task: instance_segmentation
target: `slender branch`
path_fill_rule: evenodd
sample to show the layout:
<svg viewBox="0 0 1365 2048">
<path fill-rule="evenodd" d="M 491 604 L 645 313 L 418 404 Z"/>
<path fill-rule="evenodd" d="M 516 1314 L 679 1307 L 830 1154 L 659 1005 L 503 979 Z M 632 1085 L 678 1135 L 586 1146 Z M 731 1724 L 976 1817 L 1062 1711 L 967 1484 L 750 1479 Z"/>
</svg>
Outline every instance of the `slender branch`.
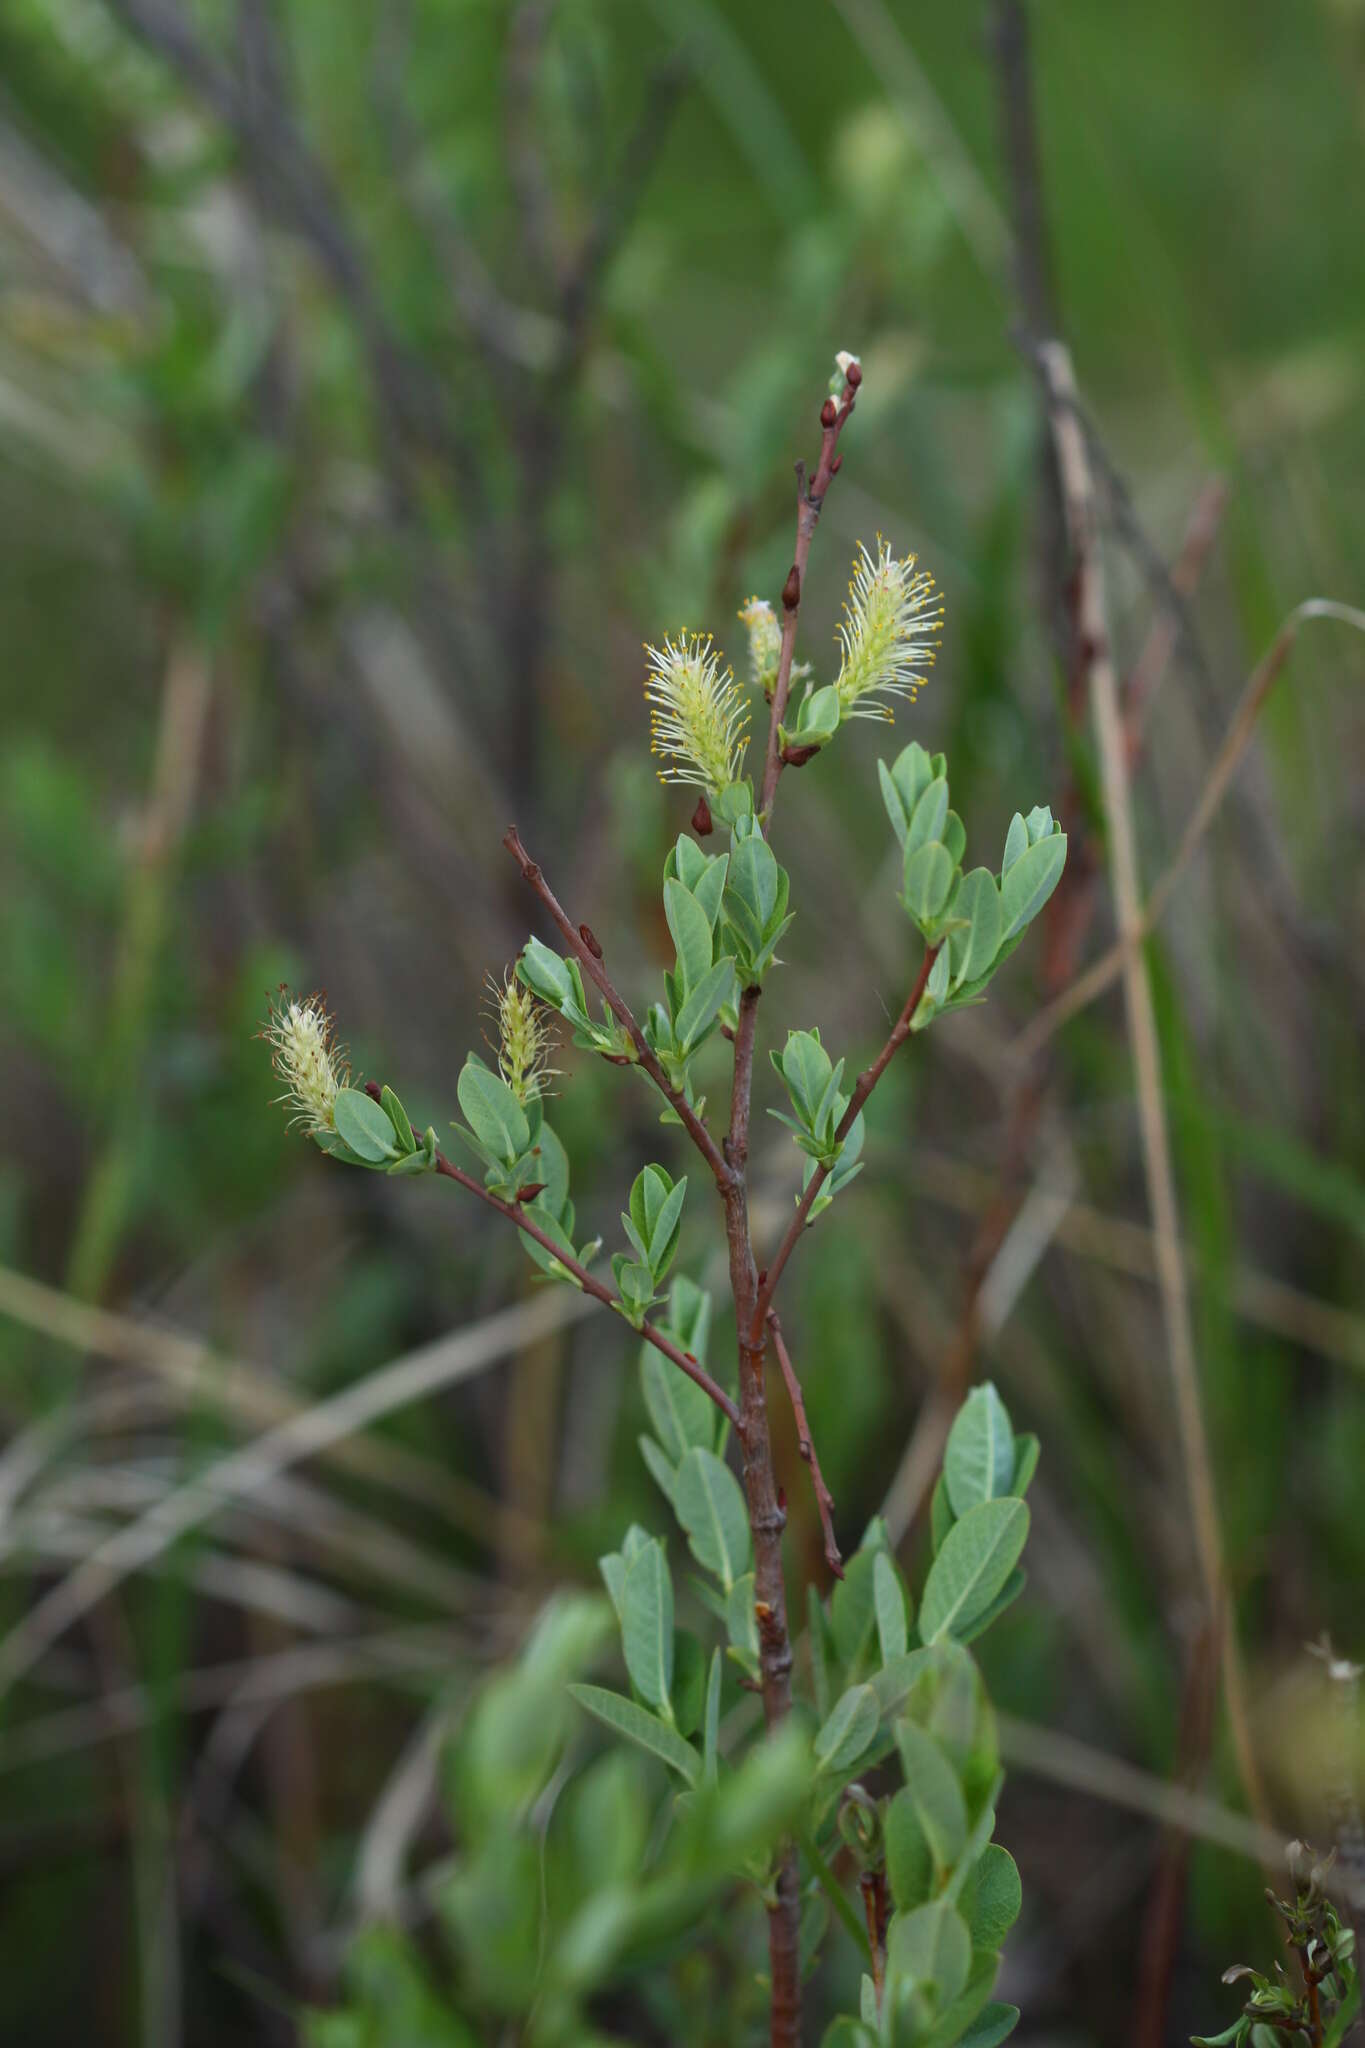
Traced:
<svg viewBox="0 0 1365 2048">
<path fill-rule="evenodd" d="M 745 1498 L 753 1543 L 760 1668 L 766 1722 L 771 1731 L 790 1713 L 792 1653 L 787 1617 L 781 1542 L 786 1518 L 774 1471 L 765 1384 L 767 1341 L 749 1222 L 746 1179 L 758 987 L 742 990 L 735 1037 L 730 1121 L 725 1147 L 728 1180 L 717 1179 L 724 1201 L 729 1267 L 739 1341 L 740 1440 Z M 793 562 L 782 592 L 783 620 L 759 805 L 764 824 L 769 823 L 783 763 L 779 732 L 789 697 L 799 607 L 811 542 L 828 486 L 840 463 L 837 440 L 853 408 L 862 370 L 855 362 L 849 366 L 842 402 L 827 398 L 821 408 L 821 450 L 814 480 L 807 489 L 803 465 L 798 464 L 797 530 Z M 789 1840 L 781 1850 L 769 1918 L 770 2048 L 798 2048 L 801 2027 L 800 1876 L 796 1844 Z"/>
<path fill-rule="evenodd" d="M 472 1192 L 553 1256 L 571 1275 L 583 1291 L 609 1307 L 617 1307 L 617 1298 L 610 1289 L 533 1222 L 525 1208 L 504 1201 L 464 1172 L 438 1151 L 436 1155 L 436 1171 Z M 705 1391 L 733 1424 L 739 1424 L 739 1410 L 731 1398 L 692 1356 L 684 1352 L 652 1324 L 644 1322 L 638 1333 Z"/>
<path fill-rule="evenodd" d="M 765 820 L 770 816 L 783 763 L 779 728 L 787 710 L 798 618 L 811 543 L 829 484 L 842 459 L 836 451 L 840 433 L 852 412 L 862 377 L 861 367 L 855 362 L 848 367 L 846 392 L 840 403 L 828 398 L 821 410 L 822 445 L 814 479 L 806 486 L 804 464 L 797 464 L 798 490 L 797 532 L 793 561 L 782 595 L 784 611 L 778 669 L 774 687 L 759 810 Z"/>
<path fill-rule="evenodd" d="M 723 1192 L 733 1179 L 732 1168 L 681 1090 L 673 1087 L 634 1017 L 608 975 L 595 940 L 591 945 L 584 936 L 585 927 L 574 925 L 546 881 L 539 865 L 530 858 L 514 824 L 504 833 L 503 843 L 519 866 L 524 877 L 549 914 L 634 1045 L 640 1064 L 680 1118 Z"/>
<path fill-rule="evenodd" d="M 611 1290 L 534 1222 L 524 1205 L 506 1202 L 457 1166 L 438 1149 L 435 1156 L 435 1170 L 472 1193 L 551 1254 L 572 1277 L 583 1292 L 609 1307 L 617 1307 L 617 1298 Z M 683 1351 L 652 1324 L 644 1322 L 638 1333 L 706 1392 L 734 1426 L 739 1424 L 740 1412 L 734 1401 L 691 1355 Z M 378 1102 L 383 1090 L 373 1081 L 365 1083 L 365 1092 Z"/>
<path fill-rule="evenodd" d="M 936 945 L 926 949 L 914 986 L 883 1048 L 869 1067 L 859 1076 L 847 1107 L 836 1128 L 835 1137 L 841 1144 L 895 1053 L 910 1034 L 912 1022 L 940 948 Z M 761 1330 L 783 1270 L 807 1223 L 812 1206 L 830 1172 L 822 1163 L 815 1168 L 777 1252 L 761 1280 L 756 1303 L 753 1330 Z"/>
<path fill-rule="evenodd" d="M 797 1427 L 799 1453 L 808 1466 L 825 1540 L 825 1558 L 833 1574 L 842 1580 L 844 1569 L 833 1526 L 833 1499 L 827 1488 L 814 1445 L 806 1413 L 802 1389 L 785 1342 L 780 1321 L 775 1311 L 770 1310 L 767 1319 L 777 1357 L 787 1389 Z"/>
</svg>

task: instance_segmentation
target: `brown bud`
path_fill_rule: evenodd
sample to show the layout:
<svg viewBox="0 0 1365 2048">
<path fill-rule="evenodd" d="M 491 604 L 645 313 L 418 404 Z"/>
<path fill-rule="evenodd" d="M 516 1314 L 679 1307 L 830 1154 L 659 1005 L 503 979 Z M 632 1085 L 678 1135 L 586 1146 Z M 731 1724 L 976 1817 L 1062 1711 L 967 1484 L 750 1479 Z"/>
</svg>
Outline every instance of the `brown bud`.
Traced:
<svg viewBox="0 0 1365 2048">
<path fill-rule="evenodd" d="M 546 1185 L 545 1183 L 531 1183 L 517 1189 L 516 1199 L 519 1204 L 532 1202 L 543 1190 Z"/>
<path fill-rule="evenodd" d="M 382 1103 L 382 1085 L 370 1079 L 363 1084 L 363 1092 L 377 1103 Z"/>
<path fill-rule="evenodd" d="M 800 768 L 812 759 L 820 750 L 819 745 L 784 746 L 781 757 L 783 764 L 795 768 Z"/>
<path fill-rule="evenodd" d="M 831 474 L 835 474 L 841 469 L 843 458 L 842 454 L 836 454 L 833 458 L 830 466 Z"/>
<path fill-rule="evenodd" d="M 837 409 L 833 397 L 826 397 L 821 409 L 820 418 L 822 427 L 828 429 L 834 426 L 837 416 Z"/>
<path fill-rule="evenodd" d="M 793 563 L 783 587 L 782 598 L 784 609 L 790 612 L 797 609 L 801 600 L 801 579 L 797 566 Z"/>
<path fill-rule="evenodd" d="M 863 379 L 863 373 L 860 365 L 856 360 L 850 363 L 845 374 L 845 380 L 849 389 L 855 391 L 859 388 Z"/>
<path fill-rule="evenodd" d="M 603 950 L 589 926 L 585 923 L 579 925 L 579 935 L 585 947 L 595 960 L 601 961 L 603 957 Z"/>
<path fill-rule="evenodd" d="M 702 837 L 710 835 L 713 830 L 713 818 L 706 798 L 703 794 L 698 801 L 691 820 L 692 828 L 697 835 Z"/>
</svg>

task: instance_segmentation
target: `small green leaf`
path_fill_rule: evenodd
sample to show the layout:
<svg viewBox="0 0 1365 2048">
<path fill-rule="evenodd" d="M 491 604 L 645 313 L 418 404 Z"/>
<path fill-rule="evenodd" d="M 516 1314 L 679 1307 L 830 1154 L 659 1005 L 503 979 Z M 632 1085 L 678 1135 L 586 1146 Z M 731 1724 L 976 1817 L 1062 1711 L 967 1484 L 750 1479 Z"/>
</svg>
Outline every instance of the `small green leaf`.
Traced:
<svg viewBox="0 0 1365 2048">
<path fill-rule="evenodd" d="M 525 1113 L 507 1084 L 470 1053 L 459 1076 L 457 1092 L 460 1107 L 476 1139 L 496 1158 L 509 1167 L 525 1154 L 531 1142 L 530 1130 Z"/>
<path fill-rule="evenodd" d="M 1021 1497 L 1025 1495 L 1037 1467 L 1040 1453 L 1040 1441 L 1034 1433 L 1026 1433 L 1015 1437 L 1016 1462 L 1009 1489 L 1011 1494 Z"/>
<path fill-rule="evenodd" d="M 948 898 L 954 873 L 951 857 L 940 841 L 930 841 L 912 851 L 907 840 L 907 855 L 904 874 L 904 903 L 911 916 L 924 924 L 940 916 Z"/>
<path fill-rule="evenodd" d="M 675 1183 L 653 1218 L 652 1233 L 648 1245 L 648 1261 L 657 1287 L 665 1275 L 675 1254 L 680 1230 L 680 1220 L 687 1189 L 687 1180 L 685 1175 Z"/>
<path fill-rule="evenodd" d="M 903 1788 L 894 1795 L 887 1807 L 884 1824 L 885 1855 L 887 1875 L 896 1907 L 904 1912 L 927 1901 L 934 1885 L 934 1857 L 914 1799 L 909 1791 Z"/>
<path fill-rule="evenodd" d="M 1023 930 L 1041 910 L 1060 880 L 1067 854 L 1067 840 L 1065 834 L 1056 833 L 1030 846 L 1008 870 L 1001 882 L 1002 944 Z"/>
<path fill-rule="evenodd" d="M 771 849 L 756 831 L 738 844 L 732 854 L 723 902 L 724 913 L 752 953 L 757 953 L 761 948 L 778 903 L 779 889 L 779 867 Z"/>
<path fill-rule="evenodd" d="M 903 1719 L 897 1723 L 895 1732 L 905 1781 L 902 1796 L 908 1796 L 940 1877 L 950 1871 L 959 1859 L 967 1838 L 968 1819 L 962 1787 L 954 1768 L 938 1743 L 918 1723 Z"/>
<path fill-rule="evenodd" d="M 612 1603 L 619 1624 L 623 1615 L 624 1592 L 626 1569 L 626 1560 L 619 1552 L 607 1553 L 598 1559 L 598 1567 Z"/>
<path fill-rule="evenodd" d="M 405 1155 L 416 1153 L 417 1147 L 410 1122 L 400 1100 L 392 1089 L 386 1085 L 381 1092 L 381 1105 L 391 1124 L 400 1149 Z"/>
<path fill-rule="evenodd" d="M 651 1423 L 671 1464 L 676 1465 L 691 1447 L 714 1449 L 716 1410 L 707 1393 L 665 1358 L 650 1344 L 643 1345 L 640 1366 L 644 1399 Z"/>
<path fill-rule="evenodd" d="M 987 2005 L 970 2027 L 959 2039 L 956 2048 L 998 2048 L 1014 2030 L 1020 2018 L 1020 2008 L 1008 2004 L 996 2002 Z M 1219 2036 L 1220 2041 L 1228 2037 Z"/>
<path fill-rule="evenodd" d="M 940 1473 L 931 1498 L 930 1521 L 933 1552 L 937 1555 L 955 1519 L 949 1499 L 944 1475 Z"/>
<path fill-rule="evenodd" d="M 1027 1539 L 1030 1512 L 1022 1501 L 1008 1497 L 979 1503 L 953 1525 L 930 1569 L 921 1604 L 920 1633 L 926 1643 L 938 1641 L 967 1627 L 991 1606 L 1015 1567 Z"/>
<path fill-rule="evenodd" d="M 940 840 L 948 811 L 948 784 L 944 777 L 936 777 L 925 788 L 917 802 L 910 820 L 904 844 L 907 860 L 912 853 L 930 842 Z"/>
<path fill-rule="evenodd" d="M 996 1389 L 990 1381 L 972 1389 L 955 1418 L 946 1444 L 943 1471 L 949 1499 L 955 1517 L 959 1519 L 980 1502 L 998 1498 L 1010 1493 L 1015 1461 L 1015 1444 L 1010 1418 Z"/>
<path fill-rule="evenodd" d="M 722 1664 L 721 1651 L 717 1648 L 712 1655 L 708 1677 L 703 1728 L 704 1749 L 703 1754 L 703 1772 L 708 1781 L 715 1784 L 718 1773 L 718 1738 L 722 1677 Z"/>
<path fill-rule="evenodd" d="M 687 1451 L 679 1464 L 675 1493 L 676 1511 L 697 1561 L 721 1580 L 727 1594 L 748 1568 L 750 1549 L 750 1535 L 743 1495 L 734 1474 L 713 1452 L 694 1446 Z"/>
<path fill-rule="evenodd" d="M 1001 941 L 1003 920 L 1000 893 L 993 876 L 985 867 L 977 867 L 964 876 L 954 906 L 954 916 L 966 920 L 967 930 L 954 934 L 952 945 L 952 983 L 955 988 L 978 981 L 987 974 L 994 962 Z"/>
<path fill-rule="evenodd" d="M 973 1943 L 978 1948 L 999 1949 L 1018 1916 L 1022 1905 L 1022 1889 L 1018 1870 L 1011 1855 L 1002 1845 L 991 1843 L 985 1849 L 977 1866 L 975 1893 L 969 1918 Z"/>
<path fill-rule="evenodd" d="M 857 1685 L 845 1692 L 837 1702 L 815 1738 L 814 1753 L 821 1770 L 832 1774 L 841 1772 L 853 1764 L 868 1747 L 875 1735 L 880 1717 L 876 1699 L 869 1685 Z"/>
<path fill-rule="evenodd" d="M 875 1621 L 874 1552 L 863 1547 L 846 1563 L 845 1576 L 834 1587 L 831 1605 L 831 1620 L 837 1655 L 846 1673 L 854 1673 L 872 1640 Z"/>
<path fill-rule="evenodd" d="M 1008 830 L 1002 863 L 1002 879 L 1029 848 L 1030 841 L 1024 819 L 1019 813 L 1015 813 Z"/>
<path fill-rule="evenodd" d="M 674 1645 L 674 1675 L 672 1689 L 673 1722 L 682 1736 L 690 1738 L 701 1723 L 706 1687 L 706 1666 L 703 1648 L 697 1637 L 687 1630 L 675 1630 Z"/>
<path fill-rule="evenodd" d="M 344 1088 L 337 1092 L 334 1108 L 334 1122 L 337 1133 L 352 1152 L 368 1164 L 378 1164 L 399 1157 L 399 1147 L 391 1121 L 382 1108 L 362 1091 Z"/>
<path fill-rule="evenodd" d="M 908 1624 L 905 1593 L 894 1563 L 887 1553 L 879 1551 L 874 1557 L 874 1595 L 876 1622 L 883 1667 L 906 1653 L 908 1644 Z"/>
<path fill-rule="evenodd" d="M 672 1508 L 674 1502 L 676 1483 L 676 1470 L 665 1452 L 654 1438 L 642 1433 L 637 1440 L 642 1459 L 655 1482 Z"/>
<path fill-rule="evenodd" d="M 818 1107 L 833 1076 L 833 1065 L 821 1042 L 817 1031 L 789 1031 L 782 1057 L 772 1054 L 773 1063 L 783 1080 L 802 1124 L 813 1131 L 816 1127 Z"/>
<path fill-rule="evenodd" d="M 702 1039 L 726 1003 L 733 1000 L 735 981 L 734 961 L 726 955 L 712 966 L 689 994 L 678 1012 L 674 1027 L 677 1041 L 684 1052 L 690 1052 Z"/>
<path fill-rule="evenodd" d="M 655 1540 L 643 1546 L 628 1563 L 623 1600 L 622 1636 L 627 1670 L 636 1689 L 649 1704 L 667 1715 L 671 1714 L 674 1646 L 674 1607 L 672 1586 L 662 1544 Z"/>
<path fill-rule="evenodd" d="M 665 880 L 663 891 L 665 914 L 674 944 L 684 992 L 689 995 L 703 980 L 712 967 L 713 945 L 711 925 L 705 910 L 693 895 L 676 879 Z"/>
<path fill-rule="evenodd" d="M 632 1741 L 670 1766 L 692 1787 L 699 1782 L 701 1766 L 695 1750 L 679 1736 L 674 1728 L 626 1697 L 592 1685 L 574 1683 L 567 1688 L 572 1697 L 610 1729 Z"/>
<path fill-rule="evenodd" d="M 919 1987 L 934 1985 L 939 2010 L 951 2004 L 965 1988 L 971 1966 L 971 1940 L 965 1924 L 954 1908 L 939 1901 L 893 1916 L 887 1935 L 887 1977 Z"/>
<path fill-rule="evenodd" d="M 724 1600 L 724 1617 L 728 1634 L 733 1647 L 742 1653 L 745 1660 L 751 1659 L 756 1662 L 758 1651 L 757 1619 L 755 1609 L 755 1574 L 750 1570 L 737 1579 Z"/>
</svg>

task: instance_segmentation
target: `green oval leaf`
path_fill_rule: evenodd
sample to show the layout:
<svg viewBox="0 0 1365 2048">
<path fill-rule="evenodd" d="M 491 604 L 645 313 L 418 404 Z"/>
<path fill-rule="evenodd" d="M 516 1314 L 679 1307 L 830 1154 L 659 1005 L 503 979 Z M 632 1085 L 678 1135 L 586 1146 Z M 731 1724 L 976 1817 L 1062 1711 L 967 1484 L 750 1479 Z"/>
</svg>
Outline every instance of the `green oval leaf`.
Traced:
<svg viewBox="0 0 1365 2048">
<path fill-rule="evenodd" d="M 471 1054 L 467 1059 L 457 1082 L 457 1096 L 461 1110 L 476 1138 L 493 1156 L 509 1166 L 524 1155 L 530 1144 L 530 1130 L 525 1113 L 507 1083 Z"/>
<path fill-rule="evenodd" d="M 719 1578 L 727 1594 L 749 1566 L 750 1535 L 743 1495 L 734 1474 L 713 1452 L 694 1445 L 683 1457 L 678 1468 L 674 1497 L 676 1511 L 697 1561 Z"/>
<path fill-rule="evenodd" d="M 904 1655 L 908 1645 L 908 1621 L 906 1597 L 900 1577 L 892 1560 L 886 1552 L 878 1551 L 874 1559 L 874 1595 L 877 1631 L 883 1666 Z"/>
<path fill-rule="evenodd" d="M 977 1866 L 975 1892 L 970 1915 L 972 1939 L 977 1948 L 998 1949 L 1018 1916 L 1022 1905 L 1022 1888 L 1018 1870 L 1010 1853 L 1002 1845 L 991 1843 L 985 1849 Z"/>
<path fill-rule="evenodd" d="M 928 1643 L 959 1634 L 990 1607 L 1010 1576 L 1028 1538 L 1029 1510 L 1023 1501 L 1011 1497 L 978 1503 L 949 1530 L 926 1580 L 920 1613 L 921 1638 Z"/>
<path fill-rule="evenodd" d="M 981 1502 L 1002 1497 L 1011 1492 L 1015 1460 L 1015 1440 L 1008 1412 L 992 1382 L 972 1388 L 954 1420 L 944 1453 L 944 1478 L 953 1515 L 959 1519 Z"/>
<path fill-rule="evenodd" d="M 623 1599 L 622 1634 L 626 1666 L 633 1684 L 645 1701 L 670 1716 L 674 1661 L 674 1606 L 672 1586 L 662 1544 L 655 1540 L 640 1548 L 628 1564 Z"/>
<path fill-rule="evenodd" d="M 713 942 L 711 925 L 704 908 L 678 880 L 665 880 L 663 891 L 665 914 L 676 951 L 684 991 L 689 994 L 700 984 L 712 966 Z"/>
<path fill-rule="evenodd" d="M 966 1985 L 971 1966 L 971 1940 L 965 1923 L 953 1907 L 939 1901 L 893 1916 L 887 1936 L 887 1978 L 921 1987 L 934 1986 L 940 2011 L 956 1999 Z"/>
<path fill-rule="evenodd" d="M 334 1108 L 334 1122 L 337 1133 L 359 1158 L 369 1164 L 379 1164 L 398 1157 L 400 1149 L 392 1123 L 381 1107 L 362 1091 L 344 1088 L 337 1092 Z"/>
<path fill-rule="evenodd" d="M 869 1685 L 853 1686 L 841 1696 L 815 1738 L 814 1753 L 820 1770 L 836 1773 L 847 1768 L 861 1756 L 875 1736 L 880 1716 L 876 1698 Z"/>
<path fill-rule="evenodd" d="M 1066 860 L 1067 840 L 1065 834 L 1055 833 L 1031 845 L 1006 872 L 1001 883 L 1002 944 L 1024 929 L 1043 907 L 1058 883 Z"/>
<path fill-rule="evenodd" d="M 904 874 L 904 904 L 912 916 L 926 922 L 938 916 L 946 903 L 952 885 L 953 863 L 947 849 L 939 841 L 930 841 L 912 852 L 908 841 Z"/>
<path fill-rule="evenodd" d="M 895 1796 L 909 1801 L 940 1877 L 954 1867 L 966 1844 L 968 1821 L 965 1798 L 958 1775 L 938 1742 L 916 1723 L 905 1719 L 896 1724 L 896 1737 L 905 1782 L 902 1792 Z"/>
<path fill-rule="evenodd" d="M 678 1773 L 689 1785 L 696 1786 L 700 1776 L 700 1762 L 694 1749 L 677 1734 L 676 1730 L 626 1697 L 596 1686 L 574 1683 L 567 1688 L 571 1696 L 606 1726 L 662 1760 Z"/>
</svg>

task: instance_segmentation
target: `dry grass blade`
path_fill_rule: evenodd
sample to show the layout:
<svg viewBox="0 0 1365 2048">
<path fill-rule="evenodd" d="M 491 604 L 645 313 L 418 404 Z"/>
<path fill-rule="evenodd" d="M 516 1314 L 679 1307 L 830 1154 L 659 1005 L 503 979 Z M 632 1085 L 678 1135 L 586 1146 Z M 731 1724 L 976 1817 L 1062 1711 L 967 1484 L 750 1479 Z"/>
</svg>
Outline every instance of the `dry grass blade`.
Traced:
<svg viewBox="0 0 1365 2048">
<path fill-rule="evenodd" d="M 139 1519 L 105 1540 L 39 1602 L 0 1644 L 0 1692 L 30 1670 L 49 1645 L 133 1572 L 144 1568 L 189 1530 L 203 1525 L 233 1501 L 243 1499 L 284 1472 L 357 1434 L 385 1415 L 456 1384 L 563 1323 L 574 1310 L 583 1315 L 592 1306 L 580 1297 L 547 1292 L 411 1355 L 325 1401 L 297 1413 L 170 1494 Z"/>
<path fill-rule="evenodd" d="M 1241 1661 L 1229 1606 L 1221 1530 L 1202 1406 L 1180 1236 L 1179 1212 L 1164 1104 L 1161 1059 L 1150 980 L 1141 944 L 1142 906 L 1123 721 L 1112 654 L 1088 452 L 1076 405 L 1076 388 L 1069 353 L 1056 341 L 1042 345 L 1040 359 L 1050 396 L 1051 423 L 1076 574 L 1076 633 L 1085 663 L 1098 750 L 1116 920 L 1124 947 L 1123 982 L 1136 1085 L 1140 1134 L 1154 1234 L 1158 1282 L 1175 1398 L 1180 1446 L 1198 1563 L 1211 1624 L 1222 1635 L 1224 1692 L 1240 1772 L 1249 1801 L 1260 1818 L 1267 1809 L 1248 1721 Z"/>
</svg>

